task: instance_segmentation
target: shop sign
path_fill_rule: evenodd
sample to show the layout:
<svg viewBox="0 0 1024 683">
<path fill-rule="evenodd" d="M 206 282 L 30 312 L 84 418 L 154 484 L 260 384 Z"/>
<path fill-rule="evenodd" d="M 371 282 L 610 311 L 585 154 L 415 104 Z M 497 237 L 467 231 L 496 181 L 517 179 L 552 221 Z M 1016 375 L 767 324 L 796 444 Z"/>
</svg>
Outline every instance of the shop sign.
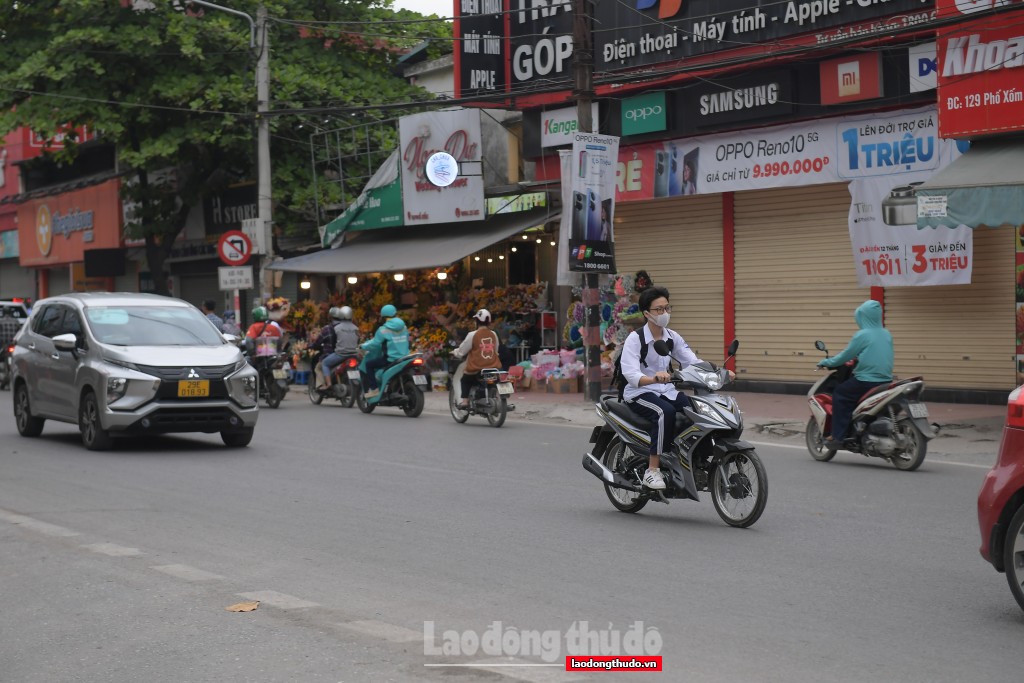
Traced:
<svg viewBox="0 0 1024 683">
<path fill-rule="evenodd" d="M 578 110 L 576 106 L 541 112 L 541 147 L 546 148 L 572 144 L 573 136 L 579 129 L 578 120 Z M 592 120 L 596 126 L 599 119 L 597 103 L 592 103 Z"/>
<path fill-rule="evenodd" d="M 18 224 L 21 264 L 27 266 L 82 262 L 85 244 L 95 248 L 117 248 L 121 246 L 121 220 L 118 180 L 111 180 L 91 187 L 25 202 L 18 207 Z"/>
<path fill-rule="evenodd" d="M 22 128 L 23 144 L 23 158 L 27 159 L 38 156 L 45 152 L 60 151 L 73 139 L 78 144 L 97 138 L 96 131 L 88 126 L 80 126 L 74 127 L 66 124 L 57 128 L 53 135 L 46 138 L 28 128 Z"/>
<path fill-rule="evenodd" d="M 793 111 L 794 98 L 791 72 L 787 70 L 774 70 L 757 72 L 736 77 L 716 78 L 687 89 L 681 97 L 683 110 L 682 118 L 696 122 L 696 126 L 702 128 L 751 121 L 788 114 Z"/>
<path fill-rule="evenodd" d="M 521 91 L 524 85 L 538 83 L 548 86 L 561 81 L 568 83 L 572 75 L 573 58 L 572 21 L 572 0 L 519 0 L 510 4 L 509 27 L 511 70 L 510 90 L 514 93 Z"/>
<path fill-rule="evenodd" d="M 621 104 L 621 129 L 623 136 L 662 131 L 667 128 L 667 106 L 665 92 L 658 91 L 623 100 Z"/>
<path fill-rule="evenodd" d="M 619 147 L 619 137 L 577 132 L 574 136 L 569 178 L 563 178 L 563 183 L 572 183 L 571 209 L 563 214 L 562 227 L 569 236 L 568 244 L 569 254 L 568 271 L 614 274 L 615 270 L 613 225 L 614 217 L 616 169 Z"/>
<path fill-rule="evenodd" d="M 535 208 L 547 206 L 547 194 L 542 192 L 537 192 L 517 195 L 510 195 L 486 198 L 487 216 L 492 215 L 528 211 Z"/>
<path fill-rule="evenodd" d="M 72 291 L 76 292 L 109 291 L 113 290 L 113 278 L 107 277 L 88 277 L 85 271 L 85 267 L 83 263 L 73 263 L 71 266 L 71 279 Z"/>
<path fill-rule="evenodd" d="M 908 54 L 909 64 L 908 64 L 910 87 L 910 93 L 928 91 L 936 88 L 938 71 L 936 45 L 935 41 L 925 44 L 917 45 L 910 48 Z"/>
<path fill-rule="evenodd" d="M 938 93 L 940 133 L 943 137 L 964 137 L 1024 130 L 1024 11 L 1014 11 L 964 23 L 940 34 L 938 41 Z"/>
<path fill-rule="evenodd" d="M 464 0 L 456 4 L 456 14 L 453 33 L 461 39 L 454 41 L 457 46 L 455 52 L 456 98 L 467 98 L 504 92 L 506 88 L 505 18 L 502 0 Z"/>
<path fill-rule="evenodd" d="M 833 105 L 878 98 L 882 96 L 881 75 L 881 62 L 879 52 L 868 52 L 826 61 L 820 63 L 820 83 L 821 105 Z"/>
<path fill-rule="evenodd" d="M 204 198 L 203 207 L 205 230 L 205 235 L 217 235 L 229 230 L 241 230 L 243 219 L 258 219 L 258 193 L 256 183 L 247 183 L 229 187 L 215 195 Z"/>
<path fill-rule="evenodd" d="M 19 248 L 18 231 L 16 230 L 8 230 L 0 233 L 0 259 L 7 258 L 17 258 L 19 255 Z"/>
<path fill-rule="evenodd" d="M 473 109 L 430 112 L 402 117 L 399 122 L 400 146 L 401 156 L 399 160 L 405 225 L 416 225 L 483 220 L 485 216 L 481 154 L 480 112 Z M 460 175 L 449 185 L 443 188 L 429 181 L 426 174 L 426 161 L 437 152 L 447 152 L 459 163 Z"/>
<path fill-rule="evenodd" d="M 921 12 L 921 0 L 792 0 L 770 3 L 753 0 L 634 0 L 630 2 L 596 2 L 594 26 L 615 28 L 594 32 L 595 69 L 600 72 L 645 66 L 757 44 L 770 51 L 791 47 L 784 39 L 804 34 L 814 43 L 821 44 L 905 27 L 905 22 L 896 22 L 890 27 L 887 22 L 873 20 L 906 12 Z M 844 28 L 829 33 L 835 26 Z M 869 25 L 855 26 L 860 21 Z"/>
</svg>

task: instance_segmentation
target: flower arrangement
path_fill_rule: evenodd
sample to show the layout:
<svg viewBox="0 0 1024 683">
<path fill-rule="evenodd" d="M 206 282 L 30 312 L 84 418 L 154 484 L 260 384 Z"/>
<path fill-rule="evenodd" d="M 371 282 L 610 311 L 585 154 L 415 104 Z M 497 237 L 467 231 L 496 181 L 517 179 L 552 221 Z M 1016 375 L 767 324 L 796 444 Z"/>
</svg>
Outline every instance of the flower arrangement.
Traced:
<svg viewBox="0 0 1024 683">
<path fill-rule="evenodd" d="M 409 328 L 410 347 L 424 354 L 426 361 L 437 359 L 447 359 L 450 355 L 451 350 L 448 344 L 449 334 L 443 327 L 428 322 L 416 327 Z"/>
<path fill-rule="evenodd" d="M 302 338 L 292 342 L 290 349 L 292 353 L 293 366 L 297 366 L 301 361 L 310 362 L 316 357 L 316 353 L 315 349 L 309 347 L 309 343 Z"/>
<path fill-rule="evenodd" d="M 267 309 L 269 318 L 275 321 L 280 321 L 284 320 L 288 313 L 291 305 L 289 300 L 284 297 L 275 297 L 264 302 Z"/>
<path fill-rule="evenodd" d="M 326 318 L 325 312 L 321 306 L 310 300 L 306 300 L 297 303 L 291 307 L 283 320 L 293 329 L 297 337 L 304 338 L 316 334 Z"/>
</svg>

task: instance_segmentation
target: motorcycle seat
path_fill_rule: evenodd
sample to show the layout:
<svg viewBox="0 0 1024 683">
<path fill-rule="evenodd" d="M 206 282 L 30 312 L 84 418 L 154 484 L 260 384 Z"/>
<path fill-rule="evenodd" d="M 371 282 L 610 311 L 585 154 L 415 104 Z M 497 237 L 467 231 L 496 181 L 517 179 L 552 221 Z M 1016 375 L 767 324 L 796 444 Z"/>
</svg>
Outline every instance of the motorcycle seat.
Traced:
<svg viewBox="0 0 1024 683">
<path fill-rule="evenodd" d="M 922 380 L 924 376 L 916 376 L 905 379 L 895 379 L 887 384 L 882 384 L 874 387 L 860 397 L 859 401 L 862 401 L 870 396 L 900 385 Z"/>
<path fill-rule="evenodd" d="M 614 414 L 622 420 L 644 431 L 648 431 L 655 427 L 654 423 L 642 417 L 632 410 L 626 403 L 617 401 L 607 400 L 602 400 L 602 404 L 609 412 Z M 690 420 L 682 413 L 676 413 L 676 421 L 675 428 L 677 432 L 690 424 Z"/>
</svg>

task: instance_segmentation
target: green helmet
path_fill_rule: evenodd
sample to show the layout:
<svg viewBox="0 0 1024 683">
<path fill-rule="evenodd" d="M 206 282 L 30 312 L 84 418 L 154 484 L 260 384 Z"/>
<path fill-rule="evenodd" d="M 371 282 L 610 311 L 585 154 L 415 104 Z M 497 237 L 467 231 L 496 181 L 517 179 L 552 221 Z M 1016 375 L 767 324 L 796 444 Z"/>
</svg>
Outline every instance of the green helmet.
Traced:
<svg viewBox="0 0 1024 683">
<path fill-rule="evenodd" d="M 265 306 L 257 306 L 251 311 L 252 317 L 254 322 L 265 322 L 268 318 L 268 314 L 267 310 Z"/>
<path fill-rule="evenodd" d="M 387 304 L 381 308 L 380 313 L 381 317 L 390 318 L 397 316 L 397 310 L 395 306 L 390 304 Z"/>
</svg>

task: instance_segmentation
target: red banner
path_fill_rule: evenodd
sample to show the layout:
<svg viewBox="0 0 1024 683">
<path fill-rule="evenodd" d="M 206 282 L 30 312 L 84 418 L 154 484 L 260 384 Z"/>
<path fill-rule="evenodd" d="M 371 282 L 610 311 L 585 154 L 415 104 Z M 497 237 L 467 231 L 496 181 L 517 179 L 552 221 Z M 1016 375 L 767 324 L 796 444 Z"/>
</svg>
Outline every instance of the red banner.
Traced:
<svg viewBox="0 0 1024 683">
<path fill-rule="evenodd" d="M 937 40 L 939 69 L 938 78 L 939 134 L 944 138 L 960 138 L 1024 130 L 1024 11 L 1011 11 L 960 24 L 950 30 L 941 32 Z M 966 0 L 961 0 L 955 7 L 965 4 Z"/>
</svg>

